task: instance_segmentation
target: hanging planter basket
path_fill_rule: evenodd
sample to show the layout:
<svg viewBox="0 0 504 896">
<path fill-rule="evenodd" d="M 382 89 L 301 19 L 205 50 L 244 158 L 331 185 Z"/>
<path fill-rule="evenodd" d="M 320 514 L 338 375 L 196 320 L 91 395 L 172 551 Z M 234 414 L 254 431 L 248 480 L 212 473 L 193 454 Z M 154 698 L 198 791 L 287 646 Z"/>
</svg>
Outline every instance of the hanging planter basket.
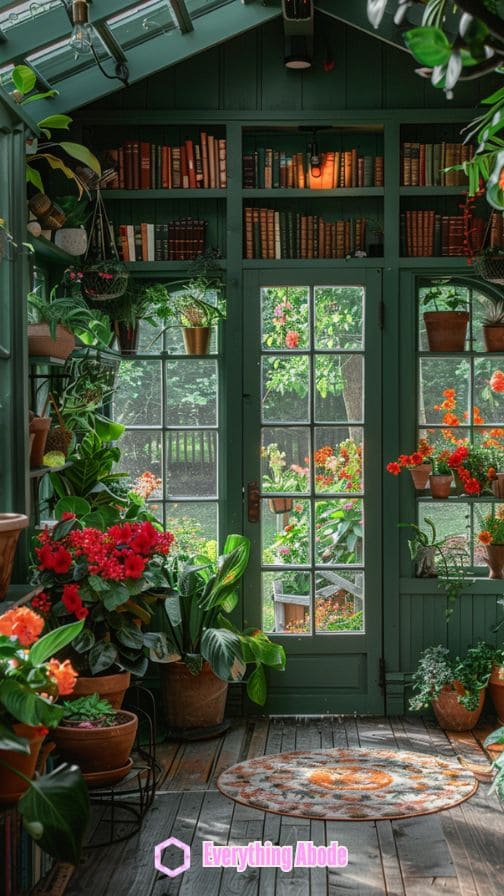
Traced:
<svg viewBox="0 0 504 896">
<path fill-rule="evenodd" d="M 113 234 L 113 229 L 108 218 L 99 185 L 96 190 L 96 199 L 90 229 L 88 245 L 82 268 L 81 289 L 83 294 L 87 299 L 95 302 L 112 300 L 120 297 L 125 293 L 129 279 L 129 273 L 125 264 L 120 261 Z"/>
<path fill-rule="evenodd" d="M 126 290 L 129 278 L 129 273 L 125 265 L 119 261 L 99 261 L 93 264 L 85 264 L 82 271 L 81 288 L 86 298 L 93 301 L 106 301 L 121 297 Z"/>
<path fill-rule="evenodd" d="M 504 255 L 500 256 L 487 256 L 483 255 L 473 257 L 473 265 L 475 273 L 483 279 L 489 282 L 501 285 L 504 285 Z"/>
</svg>

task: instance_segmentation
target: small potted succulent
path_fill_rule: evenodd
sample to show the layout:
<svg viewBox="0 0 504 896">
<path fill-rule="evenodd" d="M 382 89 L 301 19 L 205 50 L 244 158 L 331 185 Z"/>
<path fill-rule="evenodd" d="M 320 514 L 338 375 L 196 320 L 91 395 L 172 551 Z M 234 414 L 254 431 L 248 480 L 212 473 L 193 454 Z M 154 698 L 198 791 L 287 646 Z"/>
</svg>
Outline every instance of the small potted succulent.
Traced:
<svg viewBox="0 0 504 896">
<path fill-rule="evenodd" d="M 128 773 L 132 765 L 131 754 L 138 727 L 138 718 L 134 713 L 116 709 L 106 700 L 95 693 L 73 700 L 63 702 L 63 715 L 60 723 L 52 735 L 58 753 L 64 761 L 79 766 L 88 785 L 110 783 L 118 781 Z"/>
<path fill-rule="evenodd" d="M 462 731 L 469 730 L 477 724 L 483 707 L 485 692 L 489 679 L 495 651 L 490 645 L 481 642 L 467 650 L 465 658 L 451 657 L 448 648 L 441 645 L 427 648 L 420 656 L 418 666 L 413 676 L 413 696 L 410 701 L 410 709 L 419 711 L 432 705 L 439 726 L 447 730 Z"/>
<path fill-rule="evenodd" d="M 421 301 L 424 311 L 423 318 L 426 326 L 429 350 L 433 352 L 459 352 L 464 351 L 468 321 L 469 323 L 468 301 L 464 294 L 456 287 L 441 285 L 432 287 L 426 291 Z"/>
</svg>

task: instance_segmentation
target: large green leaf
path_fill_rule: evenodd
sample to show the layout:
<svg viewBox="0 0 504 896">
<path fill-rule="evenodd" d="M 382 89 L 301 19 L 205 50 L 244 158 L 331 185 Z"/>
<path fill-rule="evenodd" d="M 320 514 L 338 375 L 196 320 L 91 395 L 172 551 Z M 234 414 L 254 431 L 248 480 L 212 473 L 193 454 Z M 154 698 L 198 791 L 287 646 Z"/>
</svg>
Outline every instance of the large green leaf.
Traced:
<svg viewBox="0 0 504 896">
<path fill-rule="evenodd" d="M 109 587 L 104 594 L 103 602 L 106 609 L 110 611 L 115 609 L 128 601 L 130 595 L 128 589 L 125 585 L 110 582 Z"/>
<path fill-rule="evenodd" d="M 246 665 L 243 661 L 240 640 L 238 636 L 225 629 L 214 629 L 204 631 L 201 641 L 201 654 L 209 663 L 215 675 L 226 681 L 238 681 L 242 679 L 246 670 Z"/>
<path fill-rule="evenodd" d="M 260 705 L 264 705 L 267 697 L 267 682 L 263 666 L 258 664 L 247 681 L 246 687 L 248 697 L 254 702 Z"/>
<path fill-rule="evenodd" d="M 39 128 L 58 129 L 69 130 L 69 127 L 72 122 L 72 118 L 70 116 L 63 114 L 55 114 L 44 119 L 38 122 Z"/>
<path fill-rule="evenodd" d="M 27 182 L 32 184 L 39 192 L 43 192 L 44 188 L 42 180 L 39 172 L 28 164 L 27 163 L 25 168 L 26 174 L 26 178 Z"/>
<path fill-rule="evenodd" d="M 88 515 L 91 511 L 91 506 L 88 501 L 81 497 L 75 496 L 66 496 L 59 499 L 54 509 L 56 519 L 61 520 L 63 513 L 72 513 L 79 519 Z"/>
<path fill-rule="evenodd" d="M 250 540 L 242 535 L 231 535 L 226 541 L 223 555 L 219 561 L 219 567 L 213 581 L 206 590 L 201 604 L 205 609 L 222 604 L 225 599 L 234 592 L 247 567 L 250 553 Z"/>
<path fill-rule="evenodd" d="M 24 827 L 37 841 L 40 847 L 57 860 L 77 865 L 80 858 L 82 843 L 89 818 L 89 798 L 86 785 L 79 768 L 64 764 L 48 774 L 33 780 L 29 788 L 19 801 L 17 807 L 23 818 Z"/>
<path fill-rule="evenodd" d="M 15 752 L 26 754 L 30 754 L 30 745 L 28 740 L 15 734 L 11 729 L 0 723 L 0 750 L 9 750 Z"/>
<path fill-rule="evenodd" d="M 37 79 L 36 73 L 28 65 L 16 65 L 13 69 L 11 75 L 12 80 L 17 90 L 24 94 L 29 93 L 35 86 Z"/>
<path fill-rule="evenodd" d="M 94 422 L 96 431 L 102 441 L 107 442 L 117 441 L 121 437 L 125 430 L 125 426 L 99 414 L 94 414 Z"/>
<path fill-rule="evenodd" d="M 101 166 L 98 160 L 90 150 L 80 144 L 65 141 L 61 141 L 59 145 L 68 155 L 86 165 L 99 175 L 101 175 Z"/>
<path fill-rule="evenodd" d="M 116 636 L 117 640 L 126 647 L 132 648 L 137 650 L 142 648 L 144 644 L 144 636 L 142 630 L 136 625 L 132 624 L 128 625 L 126 624 L 118 630 L 117 629 Z"/>
<path fill-rule="evenodd" d="M 56 727 L 64 712 L 62 707 L 53 704 L 38 695 L 25 684 L 12 678 L 7 678 L 0 682 L 0 702 L 11 715 L 18 721 L 32 726 L 43 725 L 49 727 Z"/>
<path fill-rule="evenodd" d="M 109 641 L 97 641 L 89 653 L 89 664 L 92 675 L 96 675 L 110 668 L 116 662 L 118 655 L 118 650 L 116 646 Z"/>
<path fill-rule="evenodd" d="M 403 33 L 404 42 L 415 58 L 420 64 L 432 68 L 447 64 L 451 54 L 452 48 L 450 42 L 445 34 L 440 28 L 432 27 L 418 27 Z"/>
<path fill-rule="evenodd" d="M 28 97 L 24 98 L 22 105 L 26 105 L 31 103 L 42 99 L 54 97 L 59 95 L 58 91 L 52 88 L 51 90 L 40 92 L 33 94 Z"/>
<path fill-rule="evenodd" d="M 76 637 L 72 643 L 73 649 L 78 653 L 85 653 L 93 647 L 95 643 L 95 637 L 93 632 L 88 628 L 84 628 L 81 633 Z"/>
<path fill-rule="evenodd" d="M 49 632 L 41 638 L 31 647 L 29 657 L 33 665 L 39 665 L 53 656 L 73 640 L 82 631 L 84 624 L 84 619 L 61 627 Z"/>
</svg>

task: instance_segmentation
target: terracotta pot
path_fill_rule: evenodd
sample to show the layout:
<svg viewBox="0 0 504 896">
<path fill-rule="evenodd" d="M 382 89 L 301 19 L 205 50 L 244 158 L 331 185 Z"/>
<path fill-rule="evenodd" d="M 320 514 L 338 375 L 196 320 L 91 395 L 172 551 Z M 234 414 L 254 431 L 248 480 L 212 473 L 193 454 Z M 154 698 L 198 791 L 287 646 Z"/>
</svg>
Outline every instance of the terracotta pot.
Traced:
<svg viewBox="0 0 504 896">
<path fill-rule="evenodd" d="M 453 477 L 451 473 L 447 475 L 443 474 L 431 475 L 429 477 L 430 490 L 432 498 L 439 499 L 446 499 L 450 496 Z"/>
<path fill-rule="evenodd" d="M 485 689 L 480 690 L 478 707 L 473 711 L 467 710 L 458 700 L 458 696 L 464 694 L 464 688 L 460 681 L 454 680 L 451 685 L 445 685 L 442 689 L 438 699 L 431 702 L 437 720 L 440 727 L 446 730 L 459 731 L 465 731 L 474 728 L 478 721 L 482 711 L 485 695 Z"/>
<path fill-rule="evenodd" d="M 30 451 L 30 467 L 34 468 L 43 466 L 43 459 L 47 438 L 51 423 L 50 417 L 35 417 L 30 421 L 29 428 L 29 433 L 34 436 Z"/>
<path fill-rule="evenodd" d="M 498 325 L 494 326 L 484 326 L 483 331 L 485 346 L 487 352 L 500 352 L 504 351 L 504 325 Z"/>
<path fill-rule="evenodd" d="M 421 490 L 426 488 L 429 480 L 429 477 L 432 473 L 432 464 L 420 464 L 409 469 L 415 489 Z"/>
<path fill-rule="evenodd" d="M 96 693 L 101 697 L 107 700 L 115 709 L 120 709 L 123 703 L 125 692 L 130 687 L 131 673 L 125 671 L 115 674 L 92 676 L 79 676 L 77 680 L 72 694 L 72 698 L 87 696 Z"/>
<path fill-rule="evenodd" d="M 186 354 L 191 355 L 205 355 L 208 353 L 211 331 L 211 327 L 183 327 L 183 337 Z"/>
<path fill-rule="evenodd" d="M 28 339 L 29 355 L 37 357 L 52 357 L 65 360 L 75 348 L 75 339 L 72 333 L 65 328 L 59 325 L 57 326 L 55 340 L 51 336 L 48 324 L 28 324 Z"/>
<path fill-rule="evenodd" d="M 167 724 L 173 727 L 183 729 L 215 726 L 223 723 L 228 687 L 228 683 L 215 676 L 207 662 L 204 663 L 202 672 L 195 676 L 191 674 L 184 663 L 179 661 L 160 665 L 160 693 L 162 706 Z"/>
<path fill-rule="evenodd" d="M 59 726 L 50 733 L 56 745 L 57 752 L 64 761 L 78 765 L 83 772 L 96 772 L 122 768 L 127 764 L 135 739 L 138 726 L 138 719 L 135 714 L 119 710 L 117 724 L 106 727 L 85 729 L 72 727 Z"/>
<path fill-rule="evenodd" d="M 492 669 L 488 687 L 491 698 L 494 704 L 499 721 L 504 726 L 504 665 L 495 664 Z"/>
<path fill-rule="evenodd" d="M 22 723 L 15 723 L 13 727 L 14 732 L 19 736 L 28 738 L 30 745 L 30 753 L 26 754 L 8 750 L 0 750 L 0 759 L 23 774 L 31 780 L 34 775 L 42 743 L 46 735 L 36 733 L 36 729 Z M 28 788 L 29 784 L 20 777 L 12 770 L 0 765 L 0 806 L 14 805 Z"/>
<path fill-rule="evenodd" d="M 460 311 L 435 311 L 433 312 L 425 312 L 423 316 L 427 332 L 429 350 L 433 352 L 464 352 L 467 327 L 469 320 L 469 313 Z"/>
<path fill-rule="evenodd" d="M 28 517 L 22 514 L 10 513 L 0 513 L 0 600 L 4 599 L 10 584 L 15 554 L 18 540 L 22 529 L 27 527 L 29 522 Z"/>
<path fill-rule="evenodd" d="M 504 579 L 504 544 L 491 544 L 486 546 L 486 561 L 489 568 L 489 579 Z"/>
<path fill-rule="evenodd" d="M 284 498 L 280 497 L 276 497 L 268 499 L 268 505 L 270 510 L 274 513 L 288 513 L 292 510 L 293 504 L 293 499 L 288 497 Z"/>
<path fill-rule="evenodd" d="M 126 322 L 116 320 L 113 322 L 114 332 L 118 341 L 120 352 L 129 357 L 135 355 L 138 346 L 139 330 L 138 322 L 134 327 L 128 325 Z"/>
<path fill-rule="evenodd" d="M 492 483 L 492 491 L 495 496 L 498 497 L 504 498 L 504 472 L 497 472 L 496 478 Z"/>
</svg>

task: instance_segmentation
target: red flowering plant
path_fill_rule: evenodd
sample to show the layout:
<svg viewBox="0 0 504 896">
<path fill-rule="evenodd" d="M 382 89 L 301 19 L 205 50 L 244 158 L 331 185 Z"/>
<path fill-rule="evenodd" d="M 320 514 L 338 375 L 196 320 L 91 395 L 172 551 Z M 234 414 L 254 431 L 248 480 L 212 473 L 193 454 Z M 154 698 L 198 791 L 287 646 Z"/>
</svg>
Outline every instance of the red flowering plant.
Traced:
<svg viewBox="0 0 504 896">
<path fill-rule="evenodd" d="M 145 673 L 147 666 L 143 627 L 150 622 L 156 597 L 152 592 L 167 585 L 165 562 L 173 541 L 172 533 L 160 531 L 149 521 L 116 524 L 103 531 L 81 525 L 71 514 L 63 514 L 64 518 L 52 532 L 45 530 L 36 539 L 36 578 L 44 590 L 31 602 L 45 615 L 49 628 L 69 619 L 84 619 L 83 631 L 71 642 L 72 660 L 81 672 L 93 675 L 102 673 L 114 666 L 140 676 Z"/>
<path fill-rule="evenodd" d="M 423 464 L 432 464 L 432 456 L 435 449 L 429 443 L 426 439 L 421 438 L 415 451 L 411 454 L 400 454 L 396 461 L 389 462 L 386 467 L 387 471 L 393 475 L 399 475 L 403 469 L 412 469 Z"/>
</svg>

